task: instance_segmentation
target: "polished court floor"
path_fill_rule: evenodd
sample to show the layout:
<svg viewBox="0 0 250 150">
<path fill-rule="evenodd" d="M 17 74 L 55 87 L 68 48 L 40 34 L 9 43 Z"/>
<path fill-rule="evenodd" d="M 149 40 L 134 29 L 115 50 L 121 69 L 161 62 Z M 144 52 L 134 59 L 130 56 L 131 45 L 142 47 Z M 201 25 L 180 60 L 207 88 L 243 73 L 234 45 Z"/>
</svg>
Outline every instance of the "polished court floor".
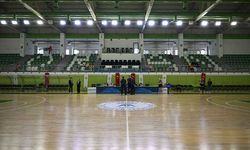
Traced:
<svg viewBox="0 0 250 150">
<path fill-rule="evenodd" d="M 80 95 L 56 94 L 0 94 L 0 100 L 14 100 L 0 103 L 0 150 L 197 150 L 250 150 L 250 95 L 241 95 L 237 94 L 233 95 L 211 95 L 189 94 L 183 95 L 179 94 L 173 95 L 136 95 L 132 96 L 84 94 Z M 127 101 L 134 101 L 149 102 L 154 104 L 158 107 L 148 110 L 124 111 L 101 110 L 97 105 L 104 102 L 117 101 Z"/>
</svg>

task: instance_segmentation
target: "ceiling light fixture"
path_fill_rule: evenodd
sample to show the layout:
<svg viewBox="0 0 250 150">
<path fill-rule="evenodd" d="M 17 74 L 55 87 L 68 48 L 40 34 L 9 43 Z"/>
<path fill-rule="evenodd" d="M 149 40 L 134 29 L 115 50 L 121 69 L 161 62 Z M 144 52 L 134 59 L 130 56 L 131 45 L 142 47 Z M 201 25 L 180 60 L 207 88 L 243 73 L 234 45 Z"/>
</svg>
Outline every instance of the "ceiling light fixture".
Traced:
<svg viewBox="0 0 250 150">
<path fill-rule="evenodd" d="M 7 23 L 7 21 L 5 20 L 1 20 L 1 24 L 4 25 L 8 24 Z"/>
<path fill-rule="evenodd" d="M 102 20 L 101 24 L 104 26 L 106 26 L 108 24 L 107 20 Z"/>
<path fill-rule="evenodd" d="M 112 20 L 111 23 L 113 26 L 117 26 L 118 25 L 118 21 L 116 20 Z"/>
<path fill-rule="evenodd" d="M 182 26 L 183 25 L 183 21 L 179 20 L 177 21 L 176 22 L 176 26 Z"/>
<path fill-rule="evenodd" d="M 155 25 L 155 21 L 153 20 L 149 20 L 148 23 L 148 25 L 152 27 L 153 26 Z"/>
<path fill-rule="evenodd" d="M 143 25 L 143 21 L 142 20 L 138 20 L 137 23 L 138 26 L 142 26 Z"/>
<path fill-rule="evenodd" d="M 75 20 L 74 23 L 76 26 L 80 26 L 81 25 L 81 21 L 79 20 Z"/>
<path fill-rule="evenodd" d="M 131 23 L 131 21 L 129 20 L 125 20 L 124 23 L 125 26 L 129 26 Z"/>
<path fill-rule="evenodd" d="M 221 26 L 221 21 L 216 21 L 215 24 L 215 26 Z"/>
<path fill-rule="evenodd" d="M 60 20 L 60 25 L 64 26 L 65 24 L 66 26 L 66 21 L 64 20 Z"/>
<path fill-rule="evenodd" d="M 236 26 L 237 25 L 237 21 L 233 21 L 229 24 L 232 26 Z"/>
<path fill-rule="evenodd" d="M 39 25 L 43 25 L 44 24 L 42 20 L 37 20 L 37 24 Z"/>
<path fill-rule="evenodd" d="M 201 26 L 204 27 L 208 26 L 209 22 L 208 24 L 208 21 L 204 20 L 202 21 L 201 22 Z"/>
<path fill-rule="evenodd" d="M 28 20 L 23 20 L 24 25 L 30 25 L 30 21 Z"/>
<path fill-rule="evenodd" d="M 87 24 L 88 26 L 92 26 L 94 24 L 93 20 L 87 20 Z"/>
<path fill-rule="evenodd" d="M 169 22 L 166 20 L 164 20 L 161 22 L 162 26 L 168 26 Z"/>
<path fill-rule="evenodd" d="M 19 23 L 15 20 L 13 20 L 10 22 L 14 25 L 17 25 Z"/>
</svg>

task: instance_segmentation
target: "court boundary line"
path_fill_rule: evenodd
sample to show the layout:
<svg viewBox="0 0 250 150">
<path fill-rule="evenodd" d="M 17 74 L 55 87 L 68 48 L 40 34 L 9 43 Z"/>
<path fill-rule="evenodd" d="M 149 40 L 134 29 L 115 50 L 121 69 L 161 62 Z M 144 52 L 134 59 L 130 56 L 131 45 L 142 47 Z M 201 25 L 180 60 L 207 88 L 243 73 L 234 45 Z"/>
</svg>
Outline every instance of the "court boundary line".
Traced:
<svg viewBox="0 0 250 150">
<path fill-rule="evenodd" d="M 125 98 L 126 100 L 126 138 L 127 150 L 130 150 L 130 145 L 129 132 L 129 125 L 128 121 L 129 123 L 128 116 L 128 108 L 127 107 L 128 97 L 127 94 Z"/>
<path fill-rule="evenodd" d="M 241 100 L 232 100 L 234 101 L 230 101 L 225 103 L 226 105 L 238 108 L 244 108 L 249 109 L 247 107 L 235 105 L 231 104 L 233 102 L 237 102 L 244 103 L 239 101 Z"/>
<path fill-rule="evenodd" d="M 41 96 L 36 96 L 38 97 L 42 99 L 42 100 L 37 103 L 32 104 L 19 107 L 11 109 L 9 109 L 1 111 L 0 112 L 0 113 L 4 112 L 2 113 L 6 112 L 11 111 L 16 111 L 21 110 L 27 108 L 33 107 L 34 106 L 39 105 L 47 101 L 47 99 L 46 98 Z"/>
<path fill-rule="evenodd" d="M 250 113 L 250 111 L 243 109 L 231 107 L 229 107 L 226 105 L 219 104 L 212 101 L 210 99 L 214 98 L 215 97 L 210 97 L 206 99 L 207 102 L 212 104 L 215 105 L 229 109 L 236 110 L 247 113 Z M 225 102 L 225 104 L 226 104 L 226 103 Z M 229 104 L 229 106 L 230 106 L 230 105 Z"/>
<path fill-rule="evenodd" d="M 29 103 L 27 101 L 23 101 L 25 102 L 16 103 L 21 105 L 18 106 L 18 108 L 23 106 L 27 106 L 25 105 Z M 11 106 L 7 106 L 9 107 L 3 107 L 5 108 L 1 110 L 0 112 L 3 110 L 13 109 L 12 108 L 14 107 Z M 0 106 L 0 108 L 1 108 L 1 107 Z M 7 108 L 8 109 L 6 109 L 6 108 Z"/>
</svg>

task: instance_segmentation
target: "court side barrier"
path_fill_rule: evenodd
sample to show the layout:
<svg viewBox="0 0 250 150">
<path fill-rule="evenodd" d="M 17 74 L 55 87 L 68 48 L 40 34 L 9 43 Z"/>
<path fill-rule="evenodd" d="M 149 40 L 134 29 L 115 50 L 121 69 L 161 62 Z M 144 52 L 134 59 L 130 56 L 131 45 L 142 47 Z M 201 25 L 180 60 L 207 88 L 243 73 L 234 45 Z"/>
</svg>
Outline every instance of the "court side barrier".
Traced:
<svg viewBox="0 0 250 150">
<path fill-rule="evenodd" d="M 48 89 L 47 89 L 43 86 L 36 87 L 38 86 L 35 85 L 29 84 L 31 85 L 6 85 L 0 84 L 0 93 L 10 93 L 14 92 L 23 93 L 30 93 L 28 92 L 37 93 L 68 93 L 68 85 L 50 85 Z M 210 92 L 206 86 L 205 91 L 205 92 L 216 93 L 249 93 L 250 91 L 250 85 L 214 85 L 211 90 Z M 120 94 L 120 87 L 109 87 L 99 86 L 97 87 L 88 87 L 86 90 L 85 88 L 81 88 L 81 93 L 87 93 L 108 94 Z M 192 87 L 194 86 L 188 85 L 172 85 L 174 86 L 170 89 L 170 93 L 199 93 L 200 91 L 200 87 L 198 86 Z M 159 88 L 157 87 L 149 87 L 146 86 L 142 87 L 136 87 L 135 90 L 136 90 L 136 94 L 155 94 L 160 93 Z"/>
</svg>

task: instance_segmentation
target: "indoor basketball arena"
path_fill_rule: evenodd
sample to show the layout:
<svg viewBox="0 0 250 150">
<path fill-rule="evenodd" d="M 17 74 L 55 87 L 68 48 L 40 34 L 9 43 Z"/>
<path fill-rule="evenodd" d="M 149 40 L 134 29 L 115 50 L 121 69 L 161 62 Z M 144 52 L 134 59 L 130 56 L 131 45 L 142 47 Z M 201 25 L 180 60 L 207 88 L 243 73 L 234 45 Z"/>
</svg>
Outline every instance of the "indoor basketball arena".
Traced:
<svg viewBox="0 0 250 150">
<path fill-rule="evenodd" d="M 250 0 L 245 0 L 0 0 L 0 150 L 7 150 L 250 150 Z"/>
</svg>

